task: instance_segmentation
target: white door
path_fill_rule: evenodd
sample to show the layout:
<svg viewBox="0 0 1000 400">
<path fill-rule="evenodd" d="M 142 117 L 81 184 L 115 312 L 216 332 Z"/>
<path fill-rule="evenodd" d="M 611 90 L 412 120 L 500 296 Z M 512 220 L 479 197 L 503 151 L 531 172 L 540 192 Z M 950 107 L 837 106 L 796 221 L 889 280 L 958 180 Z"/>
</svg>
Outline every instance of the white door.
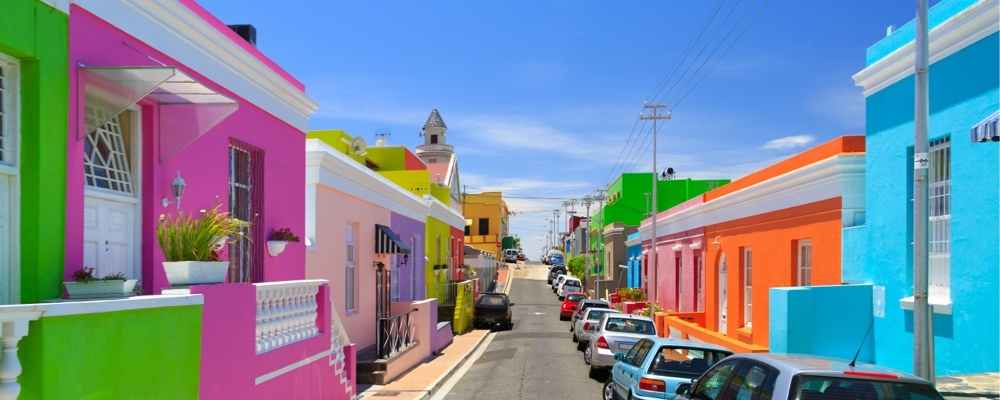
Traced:
<svg viewBox="0 0 1000 400">
<path fill-rule="evenodd" d="M 135 156 L 139 136 L 135 129 L 137 118 L 133 118 L 133 111 L 126 111 L 112 118 L 102 126 L 91 132 L 86 137 L 84 162 L 86 187 L 84 205 L 84 267 L 94 268 L 94 273 L 100 277 L 119 273 L 134 279 L 140 278 L 139 209 L 138 189 Z"/>
<path fill-rule="evenodd" d="M 13 209 L 12 205 L 13 187 L 13 181 L 12 177 L 0 171 L 0 304 L 5 304 L 18 303 L 13 297 L 14 287 L 15 283 L 12 269 L 15 261 L 13 258 L 14 252 L 12 236 L 13 236 Z"/>
<path fill-rule="evenodd" d="M 721 254 L 720 258 L 718 272 L 719 276 L 718 283 L 719 287 L 718 316 L 718 331 L 723 334 L 727 334 L 727 292 L 728 288 L 727 279 L 727 264 L 725 254 Z"/>
</svg>

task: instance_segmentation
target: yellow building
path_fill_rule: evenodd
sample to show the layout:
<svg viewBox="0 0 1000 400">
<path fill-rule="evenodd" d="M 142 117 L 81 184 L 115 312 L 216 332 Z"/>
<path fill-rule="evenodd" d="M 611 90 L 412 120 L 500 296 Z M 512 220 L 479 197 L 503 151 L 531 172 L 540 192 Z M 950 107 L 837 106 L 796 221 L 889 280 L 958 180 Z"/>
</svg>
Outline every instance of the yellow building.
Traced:
<svg viewBox="0 0 1000 400">
<path fill-rule="evenodd" d="M 466 194 L 463 206 L 463 213 L 466 219 L 465 234 L 466 244 L 483 251 L 491 253 L 498 258 L 502 258 L 502 241 L 504 237 L 509 236 L 509 211 L 501 192 L 485 192 L 476 194 Z"/>
</svg>

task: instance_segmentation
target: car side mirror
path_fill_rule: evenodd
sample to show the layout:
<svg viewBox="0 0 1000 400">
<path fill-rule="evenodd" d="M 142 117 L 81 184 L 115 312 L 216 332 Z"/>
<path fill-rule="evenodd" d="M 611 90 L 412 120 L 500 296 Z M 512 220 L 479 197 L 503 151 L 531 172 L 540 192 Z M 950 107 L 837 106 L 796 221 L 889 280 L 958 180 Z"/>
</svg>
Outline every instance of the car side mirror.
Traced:
<svg viewBox="0 0 1000 400">
<path fill-rule="evenodd" d="M 690 393 L 694 383 L 694 381 L 690 382 L 692 383 L 680 383 L 675 391 L 676 394 L 688 396 Z"/>
</svg>

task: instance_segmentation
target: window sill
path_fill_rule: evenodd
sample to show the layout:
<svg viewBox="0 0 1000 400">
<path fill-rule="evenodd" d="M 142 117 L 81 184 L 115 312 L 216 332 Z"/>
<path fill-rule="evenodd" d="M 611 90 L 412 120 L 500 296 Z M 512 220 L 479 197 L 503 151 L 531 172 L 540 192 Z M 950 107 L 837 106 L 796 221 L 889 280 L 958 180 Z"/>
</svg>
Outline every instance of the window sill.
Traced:
<svg viewBox="0 0 1000 400">
<path fill-rule="evenodd" d="M 742 327 L 736 329 L 735 332 L 738 338 L 745 341 L 749 341 L 752 340 L 752 327 Z"/>
<path fill-rule="evenodd" d="M 949 298 L 945 298 L 941 296 L 929 296 L 929 302 L 934 313 L 950 315 L 952 314 L 952 302 Z M 909 296 L 900 299 L 899 301 L 901 309 L 912 311 L 914 306 L 914 296 Z"/>
</svg>

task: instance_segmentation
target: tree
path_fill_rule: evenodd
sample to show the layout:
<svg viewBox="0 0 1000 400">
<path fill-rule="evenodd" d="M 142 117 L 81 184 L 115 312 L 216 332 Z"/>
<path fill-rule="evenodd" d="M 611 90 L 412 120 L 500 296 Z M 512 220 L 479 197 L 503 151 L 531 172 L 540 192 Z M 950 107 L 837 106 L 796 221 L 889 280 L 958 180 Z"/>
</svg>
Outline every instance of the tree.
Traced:
<svg viewBox="0 0 1000 400">
<path fill-rule="evenodd" d="M 571 258 L 567 263 L 568 271 L 572 276 L 581 277 L 584 275 L 584 269 L 585 259 L 583 255 L 579 255 Z"/>
</svg>

